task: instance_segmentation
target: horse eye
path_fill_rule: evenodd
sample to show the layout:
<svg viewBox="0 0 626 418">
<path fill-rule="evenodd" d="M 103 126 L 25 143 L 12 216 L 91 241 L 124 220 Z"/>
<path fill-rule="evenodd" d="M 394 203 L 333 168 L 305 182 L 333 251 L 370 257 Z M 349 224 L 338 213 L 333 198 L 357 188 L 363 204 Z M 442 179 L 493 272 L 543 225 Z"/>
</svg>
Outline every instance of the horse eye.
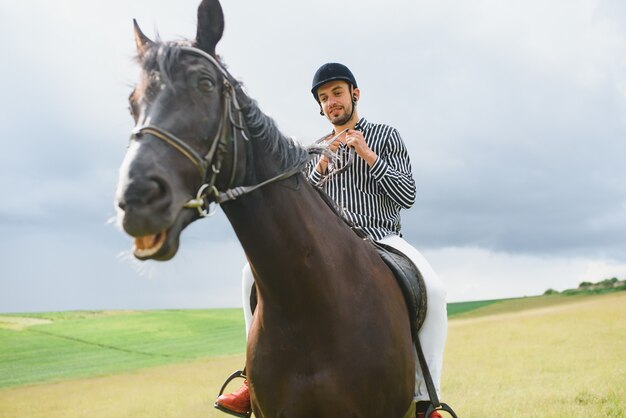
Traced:
<svg viewBox="0 0 626 418">
<path fill-rule="evenodd" d="M 215 87 L 215 85 L 214 81 L 209 78 L 200 78 L 198 85 L 198 88 L 203 92 L 208 93 L 212 91 Z"/>
</svg>

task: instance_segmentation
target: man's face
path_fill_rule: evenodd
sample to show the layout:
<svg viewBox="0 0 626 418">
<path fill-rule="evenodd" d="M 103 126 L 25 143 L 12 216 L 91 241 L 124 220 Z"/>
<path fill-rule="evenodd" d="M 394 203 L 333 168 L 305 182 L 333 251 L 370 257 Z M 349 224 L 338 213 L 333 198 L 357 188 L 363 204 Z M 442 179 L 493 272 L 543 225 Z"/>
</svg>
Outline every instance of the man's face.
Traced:
<svg viewBox="0 0 626 418">
<path fill-rule="evenodd" d="M 324 114 L 329 120 L 334 125 L 340 126 L 348 122 L 352 114 L 352 108 L 353 104 L 349 85 L 347 82 L 340 80 L 329 82 L 319 87 L 317 91 L 319 100 Z M 353 94 L 358 94 L 358 89 L 354 89 Z"/>
</svg>

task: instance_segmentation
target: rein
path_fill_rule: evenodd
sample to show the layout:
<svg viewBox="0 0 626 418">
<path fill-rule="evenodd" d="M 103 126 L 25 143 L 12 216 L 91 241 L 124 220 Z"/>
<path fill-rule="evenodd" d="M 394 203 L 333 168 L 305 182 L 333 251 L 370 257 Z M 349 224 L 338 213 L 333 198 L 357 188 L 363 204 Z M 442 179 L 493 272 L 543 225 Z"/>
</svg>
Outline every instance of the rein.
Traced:
<svg viewBox="0 0 626 418">
<path fill-rule="evenodd" d="M 230 75 L 213 56 L 197 48 L 191 47 L 181 47 L 181 51 L 207 59 L 223 75 L 222 114 L 217 131 L 210 148 L 206 155 L 202 156 L 185 142 L 170 132 L 153 124 L 147 124 L 134 128 L 131 133 L 131 140 L 139 140 L 143 134 L 150 134 L 166 143 L 186 157 L 197 169 L 202 179 L 202 184 L 198 190 L 195 197 L 186 202 L 182 207 L 197 209 L 199 216 L 204 217 L 212 216 L 216 212 L 216 207 L 210 208 L 211 203 L 219 204 L 236 199 L 265 185 L 291 177 L 301 171 L 303 166 L 299 165 L 253 186 L 242 186 L 231 188 L 237 171 L 237 131 L 245 141 L 249 141 L 244 124 L 242 109 L 237 100 L 234 85 L 229 81 Z M 220 192 L 214 184 L 221 169 L 222 158 L 229 141 L 227 129 L 224 128 L 228 122 L 232 129 L 233 159 L 231 175 L 226 191 Z M 233 107 L 239 115 L 235 121 Z"/>
<path fill-rule="evenodd" d="M 327 169 L 327 174 L 323 175 L 321 180 L 316 184 L 319 188 L 334 176 L 344 171 L 354 163 L 355 149 L 351 147 L 346 151 L 340 152 L 339 147 L 335 153 L 330 156 Z M 322 137 L 314 143 L 321 144 L 327 147 L 339 139 L 340 136 L 350 129 L 346 128 L 327 140 L 328 137 Z M 347 160 L 342 166 L 339 162 L 343 161 L 346 153 L 348 154 Z"/>
</svg>

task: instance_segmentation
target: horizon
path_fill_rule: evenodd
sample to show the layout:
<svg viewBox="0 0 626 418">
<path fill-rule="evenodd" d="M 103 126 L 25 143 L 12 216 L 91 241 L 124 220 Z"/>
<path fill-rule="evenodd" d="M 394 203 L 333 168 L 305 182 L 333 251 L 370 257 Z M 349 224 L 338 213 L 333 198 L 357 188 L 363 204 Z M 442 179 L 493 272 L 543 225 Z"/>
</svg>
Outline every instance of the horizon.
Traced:
<svg viewBox="0 0 626 418">
<path fill-rule="evenodd" d="M 73 309 L 58 311 L 40 311 L 18 312 L 0 312 L 0 316 L 6 314 L 11 315 L 26 314 L 24 315 L 33 314 L 58 313 L 67 312 L 134 312 L 157 311 L 197 310 L 228 310 L 232 309 L 237 310 L 242 310 L 242 306 L 225 306 L 223 307 L 188 307 L 184 309 L 172 307 L 167 307 L 143 309 L 128 308 L 116 309 L 99 308 L 97 309 Z M 474 303 L 494 302 L 514 300 L 518 299 L 535 298 L 558 295 L 567 297 L 575 294 L 573 293 L 564 293 L 570 290 L 577 290 L 581 289 L 582 281 L 577 288 L 572 288 L 560 290 L 548 288 L 543 294 L 535 295 L 527 295 L 493 299 L 469 300 L 461 301 L 447 302 L 447 306 L 454 305 L 460 305 Z M 599 284 L 603 281 L 615 278 L 620 282 L 625 283 L 626 278 L 621 279 L 613 277 L 600 280 L 596 282 L 592 282 L 593 286 Z M 555 290 L 557 293 L 546 294 L 551 290 Z"/>
</svg>

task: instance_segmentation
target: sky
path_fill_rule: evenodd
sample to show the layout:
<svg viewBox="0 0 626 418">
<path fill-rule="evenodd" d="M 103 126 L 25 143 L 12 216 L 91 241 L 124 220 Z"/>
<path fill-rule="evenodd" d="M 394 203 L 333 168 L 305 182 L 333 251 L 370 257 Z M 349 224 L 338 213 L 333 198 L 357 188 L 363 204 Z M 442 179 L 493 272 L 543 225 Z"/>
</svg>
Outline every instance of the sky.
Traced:
<svg viewBox="0 0 626 418">
<path fill-rule="evenodd" d="M 217 50 L 232 73 L 245 83 L 248 92 L 288 135 L 306 145 L 330 130 L 309 91 L 313 73 L 323 62 L 342 62 L 352 69 L 361 89 L 360 116 L 397 127 L 409 151 L 419 194 L 414 207 L 402 213 L 402 235 L 425 255 L 446 285 L 450 302 L 539 295 L 549 288 L 564 290 L 583 282 L 626 277 L 626 5 L 622 0 L 428 0 L 375 2 L 368 0 L 297 2 L 284 0 L 248 1 L 223 0 L 226 29 Z M 179 254 L 169 262 L 139 262 L 131 257 L 131 240 L 111 221 L 115 216 L 114 197 L 117 175 L 133 124 L 127 109 L 127 98 L 138 77 L 132 28 L 134 17 L 148 37 L 168 40 L 195 37 L 197 1 L 125 0 L 72 0 L 19 2 L 0 0 L 0 271 L 0 313 L 92 309 L 135 309 L 241 307 L 240 276 L 245 256 L 223 212 L 192 224 L 183 232 Z"/>
</svg>

